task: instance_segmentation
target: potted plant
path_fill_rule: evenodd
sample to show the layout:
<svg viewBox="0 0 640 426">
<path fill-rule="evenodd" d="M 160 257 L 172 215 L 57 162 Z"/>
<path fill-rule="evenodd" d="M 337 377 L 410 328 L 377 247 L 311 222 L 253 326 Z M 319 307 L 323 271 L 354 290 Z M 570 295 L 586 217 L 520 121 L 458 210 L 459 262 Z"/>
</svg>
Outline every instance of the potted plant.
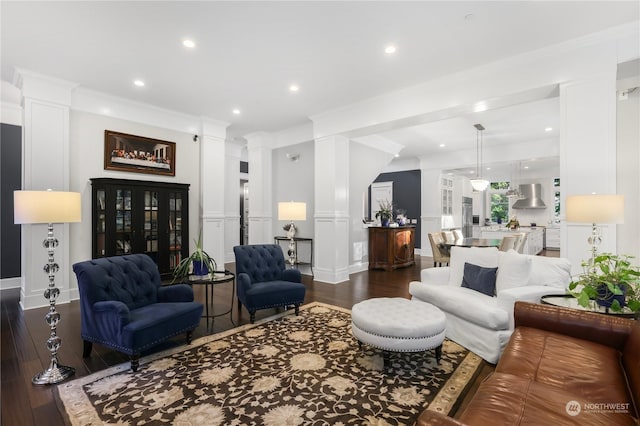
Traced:
<svg viewBox="0 0 640 426">
<path fill-rule="evenodd" d="M 390 221 L 393 217 L 393 210 L 392 203 L 386 199 L 379 201 L 379 210 L 375 214 L 375 218 L 380 219 L 382 226 L 388 226 Z"/>
<path fill-rule="evenodd" d="M 579 304 L 584 307 L 588 307 L 591 302 L 595 301 L 598 305 L 610 308 L 614 311 L 621 311 L 625 304 L 632 312 L 637 313 L 640 309 L 640 269 L 636 266 L 632 266 L 630 260 L 634 256 L 624 255 L 616 255 L 609 253 L 603 253 L 595 257 L 592 262 L 582 262 L 584 272 L 578 276 L 577 280 L 572 281 L 569 286 L 570 292 L 576 297 Z"/>
<path fill-rule="evenodd" d="M 201 230 L 198 239 L 194 241 L 196 245 L 195 251 L 189 256 L 181 260 L 174 270 L 172 282 L 180 281 L 181 282 L 185 281 L 190 274 L 201 276 L 213 274 L 216 269 L 216 261 L 204 251 L 202 247 L 202 232 Z"/>
</svg>

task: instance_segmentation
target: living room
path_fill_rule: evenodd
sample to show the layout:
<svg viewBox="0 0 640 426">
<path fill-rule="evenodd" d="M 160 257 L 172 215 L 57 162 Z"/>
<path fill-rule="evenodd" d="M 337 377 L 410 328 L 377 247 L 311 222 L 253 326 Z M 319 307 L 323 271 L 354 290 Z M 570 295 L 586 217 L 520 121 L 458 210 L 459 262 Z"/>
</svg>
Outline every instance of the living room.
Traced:
<svg viewBox="0 0 640 426">
<path fill-rule="evenodd" d="M 166 61 L 159 63 L 155 53 L 147 66 L 137 50 L 118 44 L 121 55 L 106 53 L 108 45 L 86 26 L 86 37 L 69 30 L 77 39 L 96 40 L 96 47 L 82 52 L 83 64 L 68 74 L 52 65 L 38 64 L 26 52 L 54 33 L 46 19 L 50 16 L 75 22 L 92 22 L 91 15 L 125 18 L 128 10 L 81 4 L 74 18 L 73 6 L 55 11 L 41 4 L 3 4 L 2 123 L 20 127 L 18 156 L 10 161 L 20 165 L 20 189 L 53 189 L 81 192 L 83 222 L 55 227 L 61 244 L 55 256 L 62 267 L 55 280 L 62 293 L 57 302 L 62 305 L 80 298 L 71 265 L 92 258 L 91 178 L 108 177 L 189 184 L 189 240 L 202 231 L 205 248 L 221 263 L 233 262 L 233 248 L 239 241 L 240 214 L 237 200 L 238 184 L 243 177 L 250 182 L 249 243 L 269 243 L 286 222 L 277 220 L 278 201 L 305 201 L 308 220 L 299 222 L 299 235 L 315 239 L 314 280 L 339 287 L 367 266 L 362 194 L 380 173 L 397 170 L 421 170 L 420 253 L 430 257 L 427 234 L 441 229 L 440 180 L 443 171 L 476 165 L 475 132 L 465 141 L 467 145 L 454 152 L 419 154 L 409 158 L 386 134 L 392 130 L 468 115 L 482 102 L 490 110 L 557 97 L 559 128 L 556 139 L 535 138 L 519 148 L 488 144 L 484 156 L 494 162 L 515 162 L 525 158 L 557 156 L 563 196 L 593 192 L 625 195 L 626 211 L 624 225 L 604 224 L 602 250 L 640 256 L 637 209 L 639 200 L 637 91 L 639 50 L 637 4 L 621 2 L 611 9 L 595 4 L 590 16 L 597 24 L 586 23 L 583 30 L 576 21 L 576 32 L 540 42 L 527 25 L 519 45 L 485 61 L 478 56 L 430 75 L 427 66 L 419 72 L 432 77 L 417 79 L 416 74 L 390 85 L 397 69 L 390 66 L 384 53 L 376 60 L 391 69 L 378 76 L 388 90 L 364 92 L 339 104 L 335 100 L 313 110 L 306 107 L 304 76 L 298 76 L 299 92 L 280 97 L 245 100 L 239 115 L 230 111 L 234 101 L 209 86 L 205 89 L 185 84 L 196 79 L 193 53 L 208 53 L 204 34 L 200 35 L 196 52 L 167 48 Z M 104 169 L 105 129 L 176 143 L 175 177 L 144 175 Z M 22 227 L 22 264 L 18 275 L 2 276 L 2 289 L 20 288 L 20 306 L 26 311 L 46 306 L 42 268 L 47 256 L 41 245 L 46 226 Z M 561 256 L 570 259 L 576 274 L 589 253 L 587 242 L 590 225 L 561 222 Z M 147 87 L 106 91 L 90 77 L 98 74 L 95 65 L 115 61 L 118 69 L 135 63 L 124 75 L 145 73 Z M 185 34 L 199 34 L 194 28 L 211 26 L 169 5 L 149 12 L 159 14 L 169 28 L 172 12 L 182 24 L 170 32 L 178 43 Z M 155 81 L 151 70 L 172 62 L 181 64 L 174 72 L 181 84 L 171 84 L 182 96 L 171 101 L 153 93 L 168 82 Z M 287 19 L 306 10 L 303 2 L 288 12 L 284 5 L 254 9 L 221 9 L 238 17 L 247 12 L 260 35 L 264 25 L 256 15 L 267 12 L 270 19 L 282 12 Z M 384 5 L 357 5 L 362 18 L 346 15 L 334 24 L 344 31 L 355 22 L 364 27 L 368 18 L 384 24 Z M 269 123 L 250 107 L 259 104 L 305 110 L 304 117 Z M 450 12 L 460 19 L 455 25 L 480 25 L 487 32 L 483 6 L 474 14 L 459 6 Z M 51 59 L 38 50 L 34 55 L 59 64 L 82 46 L 67 47 L 65 37 L 55 43 L 61 50 L 50 49 Z M 194 111 L 189 103 L 201 98 L 215 98 L 216 108 Z M 235 86 L 275 86 L 241 73 Z M 197 16 L 225 15 L 212 4 L 207 4 Z M 407 5 L 401 17 L 429 15 L 418 3 L 414 14 Z M 245 38 L 231 51 L 256 52 Z M 572 21 L 576 15 L 568 5 L 556 13 Z M 251 64 L 254 69 L 273 60 L 261 55 Z M 20 240 L 7 240 L 3 229 L 3 253 Z M 416 37 L 418 49 L 437 38 Z M 303 13 L 340 14 L 319 7 Z M 239 171 L 240 161 L 249 163 L 249 173 Z M 321 67 L 304 53 L 299 60 Z M 325 86 L 338 85 L 328 79 L 338 71 L 325 75 Z M 273 30 L 278 39 L 296 36 Z M 398 55 L 409 46 L 398 41 Z M 130 11 L 131 20 L 145 11 Z M 3 150 L 3 182 L 7 161 Z M 331 69 L 340 70 L 339 62 L 331 62 Z M 234 73 L 250 68 L 233 67 Z M 355 255 L 358 243 L 363 256 Z M 288 81 L 280 83 L 288 93 Z M 298 154 L 294 162 L 286 154 Z M 314 88 L 317 99 L 323 90 Z M 619 98 L 626 90 L 628 100 Z M 340 89 L 347 84 L 340 78 Z"/>
</svg>

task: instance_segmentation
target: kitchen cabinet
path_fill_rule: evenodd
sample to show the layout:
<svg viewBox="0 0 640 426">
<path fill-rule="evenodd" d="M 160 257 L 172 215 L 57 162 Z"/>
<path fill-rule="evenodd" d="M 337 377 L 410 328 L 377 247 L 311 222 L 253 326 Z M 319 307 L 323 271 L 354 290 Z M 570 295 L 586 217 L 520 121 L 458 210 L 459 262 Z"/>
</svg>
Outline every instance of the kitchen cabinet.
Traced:
<svg viewBox="0 0 640 426">
<path fill-rule="evenodd" d="M 546 228 L 546 249 L 553 250 L 560 250 L 560 228 Z"/>
<path fill-rule="evenodd" d="M 403 267 L 409 266 L 414 264 L 415 236 L 415 226 L 404 226 L 402 227 L 369 227 L 369 269 L 383 269 L 388 271 Z"/>
<path fill-rule="evenodd" d="M 174 269 L 183 257 L 188 256 L 188 198 L 189 184 L 184 184 L 105 178 L 95 178 L 90 180 L 92 185 L 92 258 L 96 258 L 135 253 L 144 253 L 150 256 L 156 263 L 163 279 L 170 277 Z"/>
</svg>

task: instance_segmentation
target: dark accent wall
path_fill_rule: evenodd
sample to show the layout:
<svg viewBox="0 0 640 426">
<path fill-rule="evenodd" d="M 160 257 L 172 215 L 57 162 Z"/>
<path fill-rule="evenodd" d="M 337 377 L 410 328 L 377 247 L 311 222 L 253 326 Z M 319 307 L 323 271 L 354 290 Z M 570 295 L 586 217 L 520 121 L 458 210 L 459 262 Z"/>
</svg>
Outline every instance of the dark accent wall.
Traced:
<svg viewBox="0 0 640 426">
<path fill-rule="evenodd" d="M 394 209 L 405 209 L 407 218 L 416 220 L 415 245 L 416 248 L 421 248 L 421 225 L 420 221 L 421 213 L 421 170 L 408 170 L 410 171 L 393 172 L 380 174 L 373 182 L 393 182 L 393 201 Z M 369 211 L 371 211 L 371 186 L 369 188 Z"/>
<path fill-rule="evenodd" d="M 1 123 L 0 128 L 0 278 L 8 278 L 21 277 L 21 227 L 13 223 L 14 216 L 13 209 L 13 191 L 21 189 L 22 161 L 22 128 L 18 126 Z"/>
</svg>

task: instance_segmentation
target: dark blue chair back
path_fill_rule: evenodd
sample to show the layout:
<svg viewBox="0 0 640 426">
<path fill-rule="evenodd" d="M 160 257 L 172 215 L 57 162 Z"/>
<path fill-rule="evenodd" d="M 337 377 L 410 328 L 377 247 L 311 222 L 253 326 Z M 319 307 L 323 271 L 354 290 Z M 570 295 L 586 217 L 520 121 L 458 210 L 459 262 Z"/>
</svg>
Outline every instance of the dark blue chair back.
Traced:
<svg viewBox="0 0 640 426">
<path fill-rule="evenodd" d="M 281 247 L 276 244 L 265 244 L 263 245 L 253 245 L 235 246 L 234 250 L 236 261 L 236 274 L 245 273 L 250 277 L 252 283 L 261 282 L 277 281 L 282 279 L 283 272 L 286 268 L 283 253 Z"/>
<path fill-rule="evenodd" d="M 94 259 L 78 263 L 73 266 L 74 271 L 77 275 L 81 299 L 84 305 L 91 306 L 98 301 L 121 301 L 131 310 L 154 303 L 158 302 L 158 289 L 162 283 L 157 266 L 150 257 L 144 254 L 133 254 L 120 256 Z"/>
</svg>

